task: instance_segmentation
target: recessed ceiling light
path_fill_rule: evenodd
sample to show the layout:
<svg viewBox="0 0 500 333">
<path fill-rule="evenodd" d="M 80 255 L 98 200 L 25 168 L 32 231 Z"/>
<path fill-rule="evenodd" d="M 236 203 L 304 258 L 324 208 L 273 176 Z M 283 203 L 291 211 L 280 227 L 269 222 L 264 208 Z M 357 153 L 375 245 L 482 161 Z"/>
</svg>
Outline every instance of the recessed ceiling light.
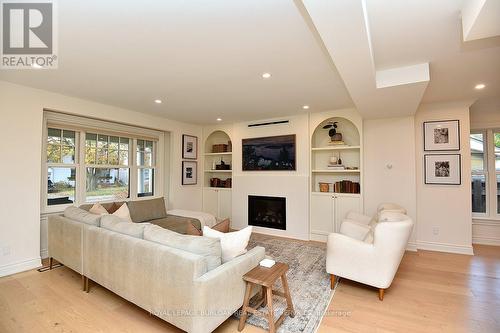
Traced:
<svg viewBox="0 0 500 333">
<path fill-rule="evenodd" d="M 271 73 L 266 72 L 262 74 L 262 78 L 267 79 L 271 78 L 272 74 L 271 76 Z"/>
<path fill-rule="evenodd" d="M 302 109 L 306 110 L 310 109 L 310 106 L 308 105 L 304 105 L 303 104 Z"/>
<path fill-rule="evenodd" d="M 163 101 L 159 99 L 155 99 L 154 102 L 157 104 L 161 104 L 162 102 Z"/>
<path fill-rule="evenodd" d="M 36 63 L 33 63 L 31 66 L 32 68 L 37 69 L 41 69 L 44 68 L 40 65 Z"/>
<path fill-rule="evenodd" d="M 216 119 L 218 122 L 222 121 L 222 118 L 218 118 Z"/>
<path fill-rule="evenodd" d="M 475 87 L 476 90 L 480 90 L 484 88 L 485 88 L 485 84 L 477 84 Z"/>
</svg>

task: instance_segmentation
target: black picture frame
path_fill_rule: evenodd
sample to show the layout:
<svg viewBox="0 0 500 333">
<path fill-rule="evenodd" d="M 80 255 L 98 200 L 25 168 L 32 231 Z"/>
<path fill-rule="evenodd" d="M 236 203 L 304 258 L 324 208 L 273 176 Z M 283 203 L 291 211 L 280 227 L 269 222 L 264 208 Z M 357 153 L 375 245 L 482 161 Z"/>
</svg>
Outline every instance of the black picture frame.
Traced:
<svg viewBox="0 0 500 333">
<path fill-rule="evenodd" d="M 182 161 L 182 172 L 181 177 L 182 185 L 197 185 L 197 176 L 198 172 L 197 167 L 197 161 Z M 188 176 L 188 168 L 192 168 L 189 174 Z"/>
<path fill-rule="evenodd" d="M 284 135 L 252 138 L 242 139 L 242 171 L 296 171 L 296 134 Z M 257 159 L 261 160 L 262 164 L 258 163 Z M 255 152 L 259 150 L 261 151 L 259 153 Z"/>
<path fill-rule="evenodd" d="M 458 186 L 462 185 L 462 173 L 461 171 L 462 167 L 462 163 L 461 154 L 424 154 L 424 184 L 429 185 L 453 185 Z M 457 157 L 458 157 L 458 182 L 432 182 L 428 181 L 429 171 L 428 169 L 427 171 L 427 162 L 430 157 L 452 157 L 450 156 Z"/>
<path fill-rule="evenodd" d="M 198 156 L 198 137 L 190 135 L 183 134 L 182 137 L 182 157 L 183 159 L 196 160 Z M 191 147 L 190 145 L 191 142 Z"/>
<path fill-rule="evenodd" d="M 446 120 L 427 121 L 423 122 L 423 133 L 424 147 L 424 151 L 428 152 L 447 151 L 460 151 L 461 147 L 460 136 L 460 120 L 456 119 Z M 439 143 L 430 143 L 428 140 L 429 134 L 426 132 L 429 130 L 428 126 L 450 123 L 456 123 L 456 129 L 453 131 L 457 134 L 453 141 L 456 142 L 456 145 L 451 145 L 439 147 L 432 147 L 432 145 L 439 145 Z"/>
</svg>

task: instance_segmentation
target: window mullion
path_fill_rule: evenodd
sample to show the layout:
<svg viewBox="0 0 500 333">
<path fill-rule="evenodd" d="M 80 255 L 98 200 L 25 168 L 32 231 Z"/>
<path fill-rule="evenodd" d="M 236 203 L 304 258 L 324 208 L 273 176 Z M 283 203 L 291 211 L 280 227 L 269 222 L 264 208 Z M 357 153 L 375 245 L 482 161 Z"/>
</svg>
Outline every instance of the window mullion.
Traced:
<svg viewBox="0 0 500 333">
<path fill-rule="evenodd" d="M 77 197 L 76 201 L 77 205 L 81 205 L 85 202 L 86 188 L 86 180 L 85 157 L 85 131 L 79 131 L 78 134 L 77 142 L 76 146 L 78 147 L 77 161 L 77 176 L 76 193 Z"/>
<path fill-rule="evenodd" d="M 129 181 L 130 187 L 130 196 L 131 200 L 134 200 L 138 198 L 137 184 L 138 180 L 137 181 L 138 174 L 137 155 L 136 150 L 137 152 L 137 140 L 138 139 L 134 138 L 131 145 L 129 145 L 129 149 L 131 150 L 129 159 L 130 167 Z"/>
</svg>

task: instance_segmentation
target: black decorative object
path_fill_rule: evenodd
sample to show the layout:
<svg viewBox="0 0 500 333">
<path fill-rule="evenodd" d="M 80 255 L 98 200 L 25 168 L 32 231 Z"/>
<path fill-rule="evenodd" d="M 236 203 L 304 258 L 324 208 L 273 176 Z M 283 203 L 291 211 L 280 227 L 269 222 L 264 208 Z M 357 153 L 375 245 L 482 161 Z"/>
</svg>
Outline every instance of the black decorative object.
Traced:
<svg viewBox="0 0 500 333">
<path fill-rule="evenodd" d="M 337 133 L 338 124 L 337 126 L 338 122 L 336 121 L 330 121 L 325 125 L 324 124 L 323 129 L 328 129 L 328 133 L 332 142 L 341 141 L 342 141 L 342 134 L 338 132 Z"/>
</svg>

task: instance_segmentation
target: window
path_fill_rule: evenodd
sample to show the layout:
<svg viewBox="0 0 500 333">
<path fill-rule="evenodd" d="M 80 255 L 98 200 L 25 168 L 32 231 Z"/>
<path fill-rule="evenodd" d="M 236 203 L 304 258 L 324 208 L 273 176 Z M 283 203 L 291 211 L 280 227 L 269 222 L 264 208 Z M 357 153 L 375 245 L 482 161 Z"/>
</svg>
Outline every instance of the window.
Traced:
<svg viewBox="0 0 500 333">
<path fill-rule="evenodd" d="M 130 197 L 129 181 L 130 171 L 129 163 L 130 145 L 131 139 L 126 137 L 110 136 L 102 134 L 92 133 L 85 133 L 85 157 L 86 179 L 86 202 L 94 202 L 116 200 L 123 200 Z"/>
<path fill-rule="evenodd" d="M 486 213 L 486 196 L 487 186 L 486 173 L 487 173 L 485 157 L 484 133 L 474 133 L 470 135 L 471 158 L 472 180 L 472 209 L 473 213 Z"/>
<path fill-rule="evenodd" d="M 118 201 L 151 196 L 155 196 L 155 186 L 157 162 L 157 152 L 159 141 L 162 137 L 160 132 L 133 128 L 123 125 L 115 125 L 120 129 L 125 128 L 126 132 L 121 133 L 106 122 L 94 120 L 87 120 L 93 125 L 103 122 L 103 130 L 87 130 L 88 125 L 80 129 L 73 122 L 86 123 L 81 119 L 69 122 L 68 126 L 52 125 L 50 121 L 54 116 L 57 124 L 61 123 L 60 118 L 65 117 L 71 120 L 83 117 L 52 115 L 52 112 L 46 112 L 46 136 L 44 140 L 46 153 L 46 157 L 43 170 L 46 175 L 46 192 L 43 198 L 47 211 L 56 211 L 58 205 L 81 204 L 87 202 Z M 140 132 L 145 132 L 148 139 L 142 138 Z M 159 139 L 152 139 L 155 135 Z M 55 209 L 49 209 L 53 205 Z"/>
<path fill-rule="evenodd" d="M 470 134 L 471 159 L 472 179 L 472 210 L 475 217 L 498 220 L 500 220 L 500 130 L 494 130 L 488 129 Z"/>
<path fill-rule="evenodd" d="M 138 174 L 137 191 L 139 197 L 154 196 L 154 180 L 155 168 L 154 143 L 153 141 L 143 140 L 137 140 L 137 151 L 136 149 L 137 156 L 136 160 L 138 169 L 137 176 Z"/>
<path fill-rule="evenodd" d="M 47 174 L 47 205 L 70 204 L 75 202 L 76 176 L 77 165 L 75 163 L 76 139 L 76 132 L 57 128 L 47 128 L 47 166 L 46 170 Z"/>
</svg>

